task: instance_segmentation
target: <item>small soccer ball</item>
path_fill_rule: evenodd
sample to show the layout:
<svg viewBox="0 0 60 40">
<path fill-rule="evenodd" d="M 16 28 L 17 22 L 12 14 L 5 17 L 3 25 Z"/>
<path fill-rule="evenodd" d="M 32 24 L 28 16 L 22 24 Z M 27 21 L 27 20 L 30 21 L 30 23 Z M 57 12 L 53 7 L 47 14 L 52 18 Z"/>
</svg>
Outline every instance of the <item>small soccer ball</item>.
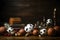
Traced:
<svg viewBox="0 0 60 40">
<path fill-rule="evenodd" d="M 31 32 L 33 29 L 33 24 L 27 24 L 27 26 L 25 26 L 24 30 L 27 32 Z"/>
<path fill-rule="evenodd" d="M 14 30 L 13 32 L 14 29 L 11 27 L 10 26 L 7 30 L 8 33 L 13 34 L 14 34 Z"/>
<path fill-rule="evenodd" d="M 41 29 L 40 31 L 40 35 L 42 35 L 46 34 L 47 30 L 45 29 Z"/>
<path fill-rule="evenodd" d="M 52 23 L 52 19 L 47 19 L 46 24 L 47 25 L 51 25 Z"/>
</svg>

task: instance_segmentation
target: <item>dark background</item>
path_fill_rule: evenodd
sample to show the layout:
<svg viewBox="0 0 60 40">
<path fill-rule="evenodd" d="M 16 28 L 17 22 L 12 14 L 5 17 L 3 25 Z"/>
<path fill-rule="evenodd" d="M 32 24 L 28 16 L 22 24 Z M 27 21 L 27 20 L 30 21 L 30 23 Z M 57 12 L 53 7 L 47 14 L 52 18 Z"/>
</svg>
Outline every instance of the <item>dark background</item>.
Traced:
<svg viewBox="0 0 60 40">
<path fill-rule="evenodd" d="M 57 20 L 57 25 L 60 25 L 60 14 L 59 1 L 57 0 L 0 0 L 0 22 L 1 26 L 4 22 L 8 22 L 9 17 L 22 17 L 22 23 L 26 22 L 33 22 L 33 23 L 37 21 L 37 20 L 41 20 L 43 16 L 45 16 L 47 20 L 47 18 L 52 18 L 53 20 L 53 12 L 55 7 L 57 9 L 56 14 L 56 20 L 57 18 L 56 22 Z M 32 20 L 33 20 L 34 21 L 32 21 Z"/>
</svg>

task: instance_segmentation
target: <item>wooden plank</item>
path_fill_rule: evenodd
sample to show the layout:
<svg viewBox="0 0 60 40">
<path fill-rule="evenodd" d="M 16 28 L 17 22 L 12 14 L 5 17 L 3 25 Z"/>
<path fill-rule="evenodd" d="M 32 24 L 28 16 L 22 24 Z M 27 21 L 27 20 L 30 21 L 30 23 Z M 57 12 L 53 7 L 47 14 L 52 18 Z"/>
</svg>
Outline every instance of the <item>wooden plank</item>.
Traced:
<svg viewBox="0 0 60 40">
<path fill-rule="evenodd" d="M 1 40 L 59 40 L 60 38 L 60 37 L 39 37 L 35 36 L 32 36 L 28 37 L 0 37 Z"/>
</svg>

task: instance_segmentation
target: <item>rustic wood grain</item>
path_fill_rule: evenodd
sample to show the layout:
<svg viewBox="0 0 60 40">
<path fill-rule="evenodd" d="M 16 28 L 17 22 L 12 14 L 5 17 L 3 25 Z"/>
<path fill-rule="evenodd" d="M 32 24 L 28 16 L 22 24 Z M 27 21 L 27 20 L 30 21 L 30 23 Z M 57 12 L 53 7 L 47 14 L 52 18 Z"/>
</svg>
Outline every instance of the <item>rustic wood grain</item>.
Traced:
<svg viewBox="0 0 60 40">
<path fill-rule="evenodd" d="M 60 40 L 60 37 L 39 37 L 35 36 L 31 36 L 29 37 L 0 37 L 0 40 Z"/>
</svg>

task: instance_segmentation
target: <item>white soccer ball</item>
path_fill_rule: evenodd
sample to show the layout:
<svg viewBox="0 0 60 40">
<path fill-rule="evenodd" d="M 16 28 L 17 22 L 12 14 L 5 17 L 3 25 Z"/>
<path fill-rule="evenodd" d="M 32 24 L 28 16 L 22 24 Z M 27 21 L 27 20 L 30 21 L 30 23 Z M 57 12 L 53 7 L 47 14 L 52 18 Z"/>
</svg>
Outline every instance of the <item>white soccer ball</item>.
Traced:
<svg viewBox="0 0 60 40">
<path fill-rule="evenodd" d="M 40 32 L 41 35 L 47 34 L 46 33 L 47 30 L 45 29 L 41 29 Z"/>
<path fill-rule="evenodd" d="M 14 29 L 11 27 L 10 26 L 7 30 L 8 33 L 13 34 L 14 34 Z"/>
<path fill-rule="evenodd" d="M 47 19 L 46 25 L 52 24 L 52 19 Z"/>
<path fill-rule="evenodd" d="M 31 32 L 33 29 L 33 24 L 27 24 L 27 26 L 25 26 L 24 30 L 27 32 Z"/>
<path fill-rule="evenodd" d="M 7 23 L 4 23 L 4 25 L 6 29 L 7 32 L 11 34 L 14 34 L 14 28 L 10 27 L 11 26 Z"/>
</svg>

